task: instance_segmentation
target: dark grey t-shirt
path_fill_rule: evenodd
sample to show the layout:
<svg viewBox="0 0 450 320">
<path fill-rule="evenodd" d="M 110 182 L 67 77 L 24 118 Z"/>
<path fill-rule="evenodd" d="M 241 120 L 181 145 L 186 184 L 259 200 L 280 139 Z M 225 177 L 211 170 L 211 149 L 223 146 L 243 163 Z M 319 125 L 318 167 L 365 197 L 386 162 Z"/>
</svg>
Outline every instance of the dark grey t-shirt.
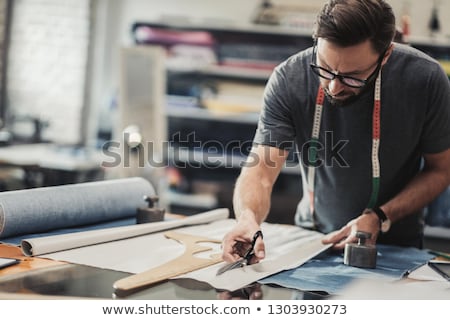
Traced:
<svg viewBox="0 0 450 320">
<path fill-rule="evenodd" d="M 419 51 L 404 45 L 395 44 L 394 51 L 382 71 L 381 106 L 380 167 L 380 190 L 377 205 L 381 205 L 397 194 L 420 171 L 422 154 L 440 152 L 450 148 L 450 86 L 448 78 L 437 62 Z M 338 229 L 357 216 L 367 207 L 372 189 L 372 169 L 371 162 L 373 90 L 365 93 L 356 101 L 344 107 L 332 106 L 325 98 L 319 139 L 322 147 L 318 154 L 321 164 L 316 170 L 315 187 L 315 208 L 313 224 L 317 230 L 326 233 Z M 286 149 L 295 145 L 301 160 L 311 135 L 317 91 L 319 86 L 319 79 L 310 69 L 312 49 L 310 48 L 291 57 L 275 69 L 266 87 L 263 106 L 254 142 Z M 397 244 L 410 244 L 422 234 L 421 212 L 394 224 L 389 232 L 381 238 L 385 242 Z M 308 193 L 304 192 L 303 200 L 299 204 L 296 216 L 296 222 L 303 225 L 310 216 Z M 306 190 L 305 174 L 308 170 L 300 159 L 302 170 L 303 189 Z"/>
</svg>

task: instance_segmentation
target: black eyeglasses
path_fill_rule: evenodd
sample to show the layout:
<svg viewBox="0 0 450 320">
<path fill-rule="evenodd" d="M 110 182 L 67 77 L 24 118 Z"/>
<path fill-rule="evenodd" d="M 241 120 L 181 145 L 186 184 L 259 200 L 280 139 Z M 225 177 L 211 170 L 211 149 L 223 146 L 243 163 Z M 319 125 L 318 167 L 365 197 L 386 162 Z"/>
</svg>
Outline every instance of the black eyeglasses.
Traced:
<svg viewBox="0 0 450 320">
<path fill-rule="evenodd" d="M 378 73 L 381 67 L 381 64 L 386 52 L 386 50 L 382 53 L 377 61 L 377 67 L 365 80 L 356 78 L 354 77 L 337 74 L 329 70 L 319 66 L 315 64 L 317 47 L 315 45 L 313 49 L 312 62 L 310 66 L 313 72 L 319 76 L 327 80 L 334 80 L 336 77 L 340 82 L 349 87 L 356 88 L 361 88 L 365 86 L 373 80 L 373 79 Z"/>
</svg>

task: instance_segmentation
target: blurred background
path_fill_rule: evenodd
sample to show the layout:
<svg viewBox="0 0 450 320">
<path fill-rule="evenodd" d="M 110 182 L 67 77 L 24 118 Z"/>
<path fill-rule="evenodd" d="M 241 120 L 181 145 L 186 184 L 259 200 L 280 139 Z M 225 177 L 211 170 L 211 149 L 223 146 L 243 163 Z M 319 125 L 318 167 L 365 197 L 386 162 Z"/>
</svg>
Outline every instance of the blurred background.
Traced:
<svg viewBox="0 0 450 320">
<path fill-rule="evenodd" d="M 320 0 L 226 1 L 208 0 L 0 0 L 0 190 L 4 191 L 133 176 L 141 176 L 150 180 L 157 189 L 162 206 L 175 213 L 192 214 L 216 207 L 231 207 L 231 199 L 234 182 L 248 153 L 256 126 L 263 88 L 274 66 L 291 55 L 312 45 L 311 32 L 316 15 L 324 2 Z M 404 34 L 402 40 L 437 59 L 450 75 L 450 0 L 423 1 L 415 0 L 391 0 L 397 19 L 398 30 Z M 269 222 L 292 223 L 296 205 L 302 194 L 300 174 L 295 156 L 291 156 L 275 186 Z M 450 236 L 450 201 L 448 192 L 426 210 L 430 244 Z"/>
</svg>

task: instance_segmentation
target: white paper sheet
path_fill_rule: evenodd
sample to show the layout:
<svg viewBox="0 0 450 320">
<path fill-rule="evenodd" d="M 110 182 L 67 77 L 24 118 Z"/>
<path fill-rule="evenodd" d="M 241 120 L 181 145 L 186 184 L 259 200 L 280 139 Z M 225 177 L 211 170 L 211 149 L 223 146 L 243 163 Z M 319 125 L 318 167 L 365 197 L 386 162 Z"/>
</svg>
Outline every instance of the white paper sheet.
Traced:
<svg viewBox="0 0 450 320">
<path fill-rule="evenodd" d="M 228 218 L 229 214 L 229 210 L 225 208 L 213 210 L 185 218 L 175 220 L 158 222 L 135 225 L 72 233 L 36 238 L 22 240 L 21 246 L 24 254 L 28 256 L 39 255 L 76 248 L 124 239 L 152 233 L 173 228 L 209 222 Z"/>
<path fill-rule="evenodd" d="M 426 281 L 439 281 L 446 282 L 447 280 L 442 276 L 435 271 L 426 264 L 412 271 L 408 276 L 409 279 L 419 280 Z M 450 282 L 449 285 L 450 287 Z"/>
<path fill-rule="evenodd" d="M 217 270 L 222 266 L 224 262 L 180 276 L 179 278 L 190 278 L 206 282 L 216 288 L 233 291 L 271 274 L 301 265 L 312 257 L 329 247 L 321 244 L 322 234 L 293 226 L 262 223 L 262 229 L 266 246 L 266 258 L 261 263 L 230 271 L 225 273 L 220 276 L 216 276 Z M 139 273 L 165 263 L 181 255 L 184 251 L 184 246 L 173 240 L 164 237 L 164 231 L 131 238 L 57 252 L 41 256 L 47 258 L 132 273 Z M 235 225 L 235 220 L 225 219 L 202 225 L 193 226 L 177 229 L 178 232 L 220 240 Z M 211 251 L 205 252 L 200 255 L 207 255 L 221 253 L 220 245 L 212 243 L 201 243 L 211 247 Z"/>
<path fill-rule="evenodd" d="M 214 265 L 205 269 L 194 271 L 184 275 L 180 278 L 190 278 L 206 282 L 218 289 L 233 291 L 271 275 L 281 271 L 298 267 L 329 247 L 322 244 L 321 241 L 322 235 L 318 234 L 312 234 L 308 231 L 304 230 L 297 232 L 290 230 L 290 234 L 279 233 L 284 236 L 278 236 L 278 240 L 287 241 L 284 243 L 276 243 L 277 241 L 270 241 L 265 240 L 266 246 L 266 258 L 259 263 L 228 271 L 216 277 L 217 270 L 225 263 Z M 273 231 L 271 227 L 265 226 L 266 231 L 275 232 L 276 227 Z M 274 233 L 272 239 L 276 240 L 278 234 Z"/>
</svg>

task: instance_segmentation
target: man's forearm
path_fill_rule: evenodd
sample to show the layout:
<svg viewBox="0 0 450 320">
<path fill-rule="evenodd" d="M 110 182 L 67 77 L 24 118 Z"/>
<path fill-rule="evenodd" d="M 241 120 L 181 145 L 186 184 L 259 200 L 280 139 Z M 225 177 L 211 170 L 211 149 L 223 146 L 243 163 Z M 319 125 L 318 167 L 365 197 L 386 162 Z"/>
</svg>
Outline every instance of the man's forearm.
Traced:
<svg viewBox="0 0 450 320">
<path fill-rule="evenodd" d="M 233 204 L 236 217 L 239 221 L 247 218 L 260 225 L 266 218 L 269 212 L 271 195 L 274 184 L 288 155 L 288 151 L 279 149 L 272 147 L 259 145 L 252 148 L 246 166 L 244 166 L 236 183 L 233 198 Z"/>
<path fill-rule="evenodd" d="M 272 189 L 272 185 L 269 183 L 265 183 L 253 175 L 243 173 L 237 180 L 233 197 L 233 204 L 236 217 L 238 220 L 242 218 L 252 218 L 244 215 L 253 215 L 255 220 L 258 224 L 262 223 L 266 218 L 270 209 L 270 201 Z"/>
<path fill-rule="evenodd" d="M 450 181 L 447 173 L 431 170 L 420 172 L 397 196 L 396 196 L 381 207 L 386 213 L 390 220 L 394 222 L 401 219 L 406 216 L 421 209 L 433 200 L 448 187 Z"/>
</svg>

